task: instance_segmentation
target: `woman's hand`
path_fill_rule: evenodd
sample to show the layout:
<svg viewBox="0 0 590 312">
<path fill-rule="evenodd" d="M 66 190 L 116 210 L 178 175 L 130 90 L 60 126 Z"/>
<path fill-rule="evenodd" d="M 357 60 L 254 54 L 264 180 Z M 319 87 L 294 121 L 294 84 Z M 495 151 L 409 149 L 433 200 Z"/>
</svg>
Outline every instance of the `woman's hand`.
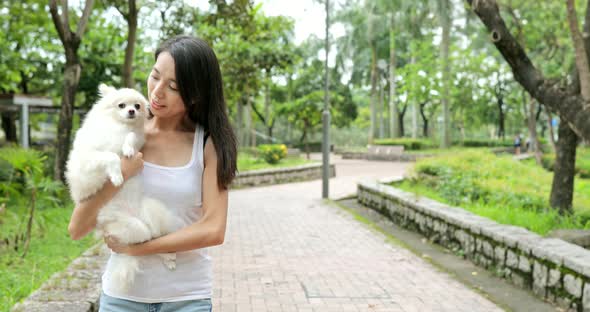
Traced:
<svg viewBox="0 0 590 312">
<path fill-rule="evenodd" d="M 140 254 L 138 254 L 139 248 L 138 248 L 141 244 L 128 245 L 120 243 L 117 239 L 111 236 L 106 236 L 105 235 L 104 240 L 107 245 L 113 252 L 121 254 L 125 254 L 133 256 L 136 256 Z"/>
<path fill-rule="evenodd" d="M 144 165 L 143 155 L 140 151 L 130 158 L 123 156 L 121 159 L 121 168 L 124 180 L 126 181 L 130 178 L 138 174 L 142 170 Z"/>
</svg>

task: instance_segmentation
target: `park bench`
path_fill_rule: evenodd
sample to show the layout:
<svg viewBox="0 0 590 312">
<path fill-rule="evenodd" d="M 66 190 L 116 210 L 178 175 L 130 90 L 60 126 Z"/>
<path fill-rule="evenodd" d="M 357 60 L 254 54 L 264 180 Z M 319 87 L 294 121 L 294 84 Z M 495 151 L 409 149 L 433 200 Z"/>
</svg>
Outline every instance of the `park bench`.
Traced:
<svg viewBox="0 0 590 312">
<path fill-rule="evenodd" d="M 399 160 L 404 152 L 404 145 L 368 145 L 367 160 Z"/>
</svg>

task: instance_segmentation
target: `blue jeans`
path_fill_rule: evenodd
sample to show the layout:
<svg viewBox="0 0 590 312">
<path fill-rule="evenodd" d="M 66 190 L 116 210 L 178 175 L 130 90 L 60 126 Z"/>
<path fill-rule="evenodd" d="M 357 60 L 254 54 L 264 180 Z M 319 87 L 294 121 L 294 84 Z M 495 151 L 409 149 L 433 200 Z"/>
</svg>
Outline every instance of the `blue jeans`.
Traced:
<svg viewBox="0 0 590 312">
<path fill-rule="evenodd" d="M 212 312 L 212 304 L 210 299 L 191 300 L 174 302 L 156 303 L 144 303 L 111 297 L 103 293 L 102 293 L 100 298 L 99 307 L 99 312 Z"/>
</svg>

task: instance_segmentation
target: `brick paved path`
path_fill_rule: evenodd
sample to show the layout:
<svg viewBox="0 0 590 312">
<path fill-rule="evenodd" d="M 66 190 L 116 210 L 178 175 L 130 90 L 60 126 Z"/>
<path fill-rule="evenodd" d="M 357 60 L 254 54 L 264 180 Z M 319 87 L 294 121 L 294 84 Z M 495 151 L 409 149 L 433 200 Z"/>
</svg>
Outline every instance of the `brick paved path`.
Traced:
<svg viewBox="0 0 590 312">
<path fill-rule="evenodd" d="M 386 242 L 385 237 L 352 218 L 346 211 L 321 202 L 321 181 L 307 182 L 231 191 L 229 221 L 225 244 L 211 249 L 215 264 L 214 311 L 251 311 L 256 312 L 273 311 L 319 311 L 323 312 L 368 311 L 499 311 L 502 310 L 483 297 L 432 266 L 407 250 Z M 403 173 L 407 165 L 399 163 L 371 162 L 356 160 L 346 161 L 335 159 L 337 177 L 331 180 L 331 199 L 353 193 L 356 189 L 355 181 L 364 177 L 386 177 Z"/>
</svg>

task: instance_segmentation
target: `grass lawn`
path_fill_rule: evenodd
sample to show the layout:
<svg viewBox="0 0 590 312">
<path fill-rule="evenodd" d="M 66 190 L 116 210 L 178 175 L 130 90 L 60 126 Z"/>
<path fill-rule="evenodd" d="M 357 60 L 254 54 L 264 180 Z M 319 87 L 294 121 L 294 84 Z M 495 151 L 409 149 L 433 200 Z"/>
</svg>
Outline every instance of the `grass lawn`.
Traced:
<svg viewBox="0 0 590 312">
<path fill-rule="evenodd" d="M 533 163 L 514 161 L 511 156 L 496 156 L 489 152 L 472 152 L 422 159 L 416 163 L 413 176 L 401 183 L 393 184 L 398 188 L 440 201 L 447 204 L 460 207 L 503 224 L 510 224 L 523 227 L 540 234 L 545 234 L 553 229 L 566 228 L 590 228 L 590 181 L 576 178 L 574 193 L 574 212 L 572 216 L 561 217 L 549 205 L 549 196 L 551 188 L 552 174 Z"/>
<path fill-rule="evenodd" d="M 576 159 L 575 170 L 578 177 L 586 179 L 590 179 L 590 147 L 578 147 L 576 153 Z M 548 170 L 552 171 L 555 161 L 556 154 L 552 152 L 553 153 L 547 153 L 543 155 L 543 166 Z M 535 162 L 532 158 L 529 162 Z"/>
<path fill-rule="evenodd" d="M 489 147 L 466 147 L 454 146 L 447 149 L 436 148 L 434 149 L 412 150 L 405 150 L 404 153 L 416 155 L 436 155 L 434 156 L 443 155 L 453 155 L 459 153 L 479 151 L 488 151 L 492 149 Z"/>
<path fill-rule="evenodd" d="M 16 251 L 11 247 L 0 244 L 0 312 L 8 311 L 15 304 L 29 295 L 53 274 L 66 268 L 69 263 L 98 241 L 90 236 L 78 241 L 71 240 L 67 232 L 67 227 L 71 213 L 73 207 L 69 206 L 65 208 L 59 208 L 37 209 L 30 247 L 25 259 L 21 258 L 22 250 Z M 0 238 L 6 238 L 13 237 L 16 229 L 20 228 L 22 233 L 26 227 L 21 220 L 25 220 L 22 214 L 4 212 L 0 217 Z"/>
<path fill-rule="evenodd" d="M 255 157 L 247 153 L 238 153 L 238 171 L 243 172 L 253 170 L 266 169 L 279 168 L 290 167 L 308 164 L 319 163 L 316 161 L 307 160 L 305 157 L 306 156 L 295 158 L 288 157 L 280 160 L 277 164 L 268 164 L 264 159 Z"/>
</svg>

